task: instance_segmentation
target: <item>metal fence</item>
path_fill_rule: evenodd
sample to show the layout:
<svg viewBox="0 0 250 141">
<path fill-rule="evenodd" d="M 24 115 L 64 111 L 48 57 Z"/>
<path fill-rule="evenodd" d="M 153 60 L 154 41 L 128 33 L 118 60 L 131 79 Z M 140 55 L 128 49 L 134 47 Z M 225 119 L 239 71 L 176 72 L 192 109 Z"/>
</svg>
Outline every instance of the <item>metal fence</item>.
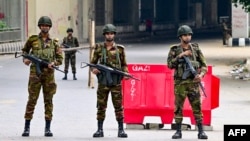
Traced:
<svg viewBox="0 0 250 141">
<path fill-rule="evenodd" d="M 8 54 L 18 52 L 20 52 L 23 47 L 25 43 L 26 42 L 12 42 L 10 43 L 4 43 L 0 44 L 0 55 L 3 54 Z"/>
<path fill-rule="evenodd" d="M 22 41 L 26 40 L 25 39 L 25 9 L 26 1 L 24 0 L 0 0 L 0 54 L 7 53 L 12 53 L 16 51 L 19 51 L 23 44 Z"/>
</svg>

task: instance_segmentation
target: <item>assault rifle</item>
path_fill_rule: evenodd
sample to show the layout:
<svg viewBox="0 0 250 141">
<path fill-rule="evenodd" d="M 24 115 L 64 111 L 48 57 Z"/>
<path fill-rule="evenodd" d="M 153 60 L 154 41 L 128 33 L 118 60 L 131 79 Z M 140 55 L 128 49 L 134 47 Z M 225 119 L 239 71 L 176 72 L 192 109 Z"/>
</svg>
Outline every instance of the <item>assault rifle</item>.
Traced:
<svg viewBox="0 0 250 141">
<path fill-rule="evenodd" d="M 36 72 L 37 76 L 40 76 L 41 74 L 41 68 L 44 67 L 48 67 L 48 66 L 50 63 L 46 61 L 36 57 L 33 55 L 26 54 L 22 54 L 18 56 L 17 57 L 18 52 L 15 53 L 15 58 L 17 58 L 23 56 L 23 57 L 28 59 L 35 64 L 36 68 Z M 60 67 L 55 66 L 52 66 L 54 69 L 64 73 L 66 73 L 58 68 Z"/>
<path fill-rule="evenodd" d="M 190 72 L 193 76 L 194 77 L 198 74 L 197 71 L 196 71 L 188 58 L 189 57 L 183 56 L 183 60 L 181 60 L 181 62 L 184 61 L 184 62 L 186 65 L 186 67 L 184 72 L 182 76 L 182 79 L 185 79 L 189 76 Z M 205 97 L 207 97 L 206 92 L 205 94 L 205 90 L 201 82 L 199 82 L 199 85 L 201 88 Z"/>
<path fill-rule="evenodd" d="M 66 48 L 70 48 L 72 47 L 66 44 L 60 44 Z"/>
<path fill-rule="evenodd" d="M 114 83 L 113 82 L 111 75 L 112 73 L 115 74 L 116 74 L 127 77 L 140 81 L 140 79 L 134 77 L 130 74 L 119 70 L 115 68 L 113 68 L 100 64 L 92 64 L 84 62 L 81 62 L 81 67 L 82 68 L 84 68 L 88 66 L 91 67 L 96 68 L 101 71 L 105 72 L 107 79 L 108 83 L 110 84 Z M 86 64 L 84 67 L 82 64 Z"/>
<path fill-rule="evenodd" d="M 72 47 L 66 44 L 60 44 L 66 48 L 62 50 L 65 51 L 75 51 L 76 49 L 76 52 L 81 53 L 78 49 L 81 49 L 77 47 L 72 48 Z"/>
</svg>

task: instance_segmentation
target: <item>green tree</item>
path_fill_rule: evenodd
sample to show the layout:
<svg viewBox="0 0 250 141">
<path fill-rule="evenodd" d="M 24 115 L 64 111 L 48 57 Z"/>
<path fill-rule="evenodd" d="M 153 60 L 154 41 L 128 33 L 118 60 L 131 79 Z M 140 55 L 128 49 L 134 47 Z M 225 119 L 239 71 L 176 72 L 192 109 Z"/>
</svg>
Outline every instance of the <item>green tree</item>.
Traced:
<svg viewBox="0 0 250 141">
<path fill-rule="evenodd" d="M 237 7 L 239 3 L 240 4 L 241 4 L 243 9 L 247 12 L 250 12 L 250 0 L 232 0 L 232 3 L 235 4 L 233 5 Z"/>
</svg>

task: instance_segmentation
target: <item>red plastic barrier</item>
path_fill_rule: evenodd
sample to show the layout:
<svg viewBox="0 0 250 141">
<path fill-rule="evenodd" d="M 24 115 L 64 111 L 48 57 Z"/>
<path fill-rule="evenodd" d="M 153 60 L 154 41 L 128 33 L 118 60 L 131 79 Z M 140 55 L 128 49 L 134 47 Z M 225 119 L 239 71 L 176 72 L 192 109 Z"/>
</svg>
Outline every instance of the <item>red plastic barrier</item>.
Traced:
<svg viewBox="0 0 250 141">
<path fill-rule="evenodd" d="M 124 107 L 124 122 L 131 124 L 142 124 L 145 116 L 160 116 L 163 124 L 171 124 L 173 120 L 174 116 L 174 90 L 173 71 L 169 69 L 166 65 L 158 64 L 129 64 L 128 68 L 130 73 L 141 80 L 141 81 L 131 79 L 123 81 L 123 95 L 124 99 L 123 103 Z M 212 67 L 208 65 L 208 72 L 205 76 L 202 81 L 207 97 L 201 96 L 202 101 L 203 123 L 205 125 L 211 125 L 211 110 L 219 106 L 219 90 L 220 80 L 216 76 L 212 75 Z M 184 117 L 190 117 L 191 121 L 191 124 L 195 125 L 195 122 L 192 111 L 187 99 L 186 100 L 184 105 L 183 114 Z"/>
</svg>

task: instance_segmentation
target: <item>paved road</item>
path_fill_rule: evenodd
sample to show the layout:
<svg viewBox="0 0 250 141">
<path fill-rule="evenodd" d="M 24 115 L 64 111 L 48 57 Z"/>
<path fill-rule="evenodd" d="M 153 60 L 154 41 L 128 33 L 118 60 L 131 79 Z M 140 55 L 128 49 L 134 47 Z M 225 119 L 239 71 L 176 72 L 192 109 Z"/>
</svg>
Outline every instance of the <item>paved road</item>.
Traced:
<svg viewBox="0 0 250 141">
<path fill-rule="evenodd" d="M 126 140 L 117 138 L 117 126 L 115 119 L 111 102 L 109 102 L 107 113 L 107 117 L 104 124 L 104 129 L 105 137 L 100 139 L 92 138 L 92 134 L 96 131 L 96 86 L 93 90 L 87 86 L 88 79 L 87 75 L 88 69 L 81 69 L 80 65 L 82 61 L 88 61 L 88 50 L 81 50 L 81 54 L 77 54 L 77 77 L 77 81 L 72 80 L 72 76 L 69 72 L 69 80 L 65 81 L 62 80 L 63 74 L 60 72 L 56 72 L 56 79 L 58 86 L 58 90 L 54 98 L 54 116 L 52 124 L 52 130 L 55 136 L 51 138 L 47 138 L 43 136 L 44 126 L 44 113 L 42 97 L 40 96 L 34 115 L 34 118 L 31 123 L 31 130 L 30 137 L 21 137 L 24 124 L 24 114 L 27 97 L 28 67 L 22 64 L 21 58 L 14 58 L 14 55 L 10 55 L 0 56 L 0 141 L 38 141 L 42 140 L 55 141 L 70 141 L 105 140 L 109 141 L 113 140 L 144 141 L 163 141 L 172 140 L 171 137 L 175 131 L 169 129 L 169 125 L 165 125 L 163 129 L 145 130 L 147 129 L 125 129 L 129 136 Z M 221 82 L 220 91 L 220 106 L 212 111 L 212 121 L 213 131 L 206 131 L 210 141 L 223 141 L 223 124 L 250 124 L 250 113 L 249 108 L 250 104 L 249 87 L 249 81 L 238 80 L 232 79 L 228 72 L 233 68 L 230 65 L 244 58 L 249 57 L 250 48 L 246 47 L 240 47 L 232 48 L 221 46 L 221 39 L 213 38 L 207 39 L 198 39 L 193 41 L 199 42 L 209 65 L 213 65 L 213 73 L 220 78 Z M 171 40 L 164 39 L 151 41 L 124 43 L 126 47 L 128 60 L 129 63 L 155 63 L 160 64 L 166 62 L 167 54 L 170 46 L 179 40 Z M 190 131 L 183 131 L 183 138 L 179 141 L 192 141 L 197 140 L 197 131 L 192 130 Z M 155 122 L 159 121 L 158 117 L 143 122 Z M 189 119 L 184 120 L 188 123 Z"/>
</svg>

